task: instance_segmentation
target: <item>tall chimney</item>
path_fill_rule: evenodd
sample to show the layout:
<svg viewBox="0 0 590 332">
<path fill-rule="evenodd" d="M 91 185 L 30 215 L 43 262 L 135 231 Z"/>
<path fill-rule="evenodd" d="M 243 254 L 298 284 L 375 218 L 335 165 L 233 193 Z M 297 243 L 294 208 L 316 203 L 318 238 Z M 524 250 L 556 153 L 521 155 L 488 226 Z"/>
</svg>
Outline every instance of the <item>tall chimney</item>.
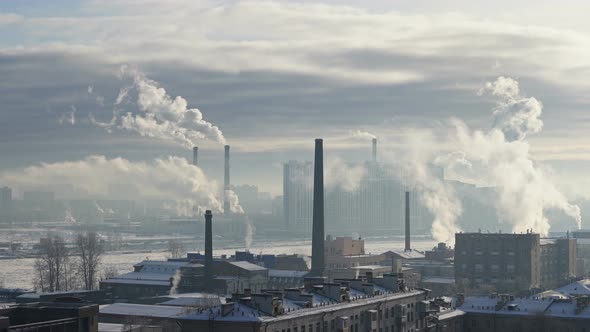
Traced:
<svg viewBox="0 0 590 332">
<path fill-rule="evenodd" d="M 410 192 L 406 190 L 405 195 L 405 251 L 411 251 L 410 236 Z"/>
<path fill-rule="evenodd" d="M 378 139 L 374 138 L 372 140 L 372 162 L 375 163 L 377 162 L 377 140 Z"/>
<path fill-rule="evenodd" d="M 225 166 L 224 179 L 224 213 L 226 216 L 230 214 L 230 206 L 228 194 L 227 192 L 230 190 L 230 158 L 229 154 L 230 150 L 230 146 L 228 145 L 224 145 L 225 151 L 225 163 L 224 168 Z"/>
<path fill-rule="evenodd" d="M 313 205 L 313 223 L 312 246 L 312 261 L 311 276 L 323 276 L 324 268 L 324 192 L 323 169 L 323 139 L 315 139 L 314 182 Z"/>
<path fill-rule="evenodd" d="M 213 263 L 212 244 L 212 214 L 211 210 L 206 210 L 205 215 L 205 277 L 207 280 L 211 280 L 213 275 L 212 267 Z"/>
<path fill-rule="evenodd" d="M 198 166 L 198 147 L 196 146 L 194 147 L 193 148 L 193 164 L 194 166 Z"/>
</svg>

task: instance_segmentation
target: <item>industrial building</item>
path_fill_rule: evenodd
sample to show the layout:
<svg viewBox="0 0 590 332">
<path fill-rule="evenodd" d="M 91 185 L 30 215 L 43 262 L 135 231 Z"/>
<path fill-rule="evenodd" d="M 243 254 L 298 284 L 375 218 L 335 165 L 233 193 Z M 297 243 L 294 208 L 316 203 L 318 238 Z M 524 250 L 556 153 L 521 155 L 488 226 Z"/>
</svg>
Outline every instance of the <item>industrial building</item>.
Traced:
<svg viewBox="0 0 590 332">
<path fill-rule="evenodd" d="M 456 233 L 455 258 L 455 279 L 458 287 L 464 291 L 493 290 L 518 294 L 526 294 L 539 289 L 547 289 L 568 283 L 575 277 L 576 255 L 575 239 L 566 238 L 548 239 L 541 239 L 538 233 L 528 232 L 524 234 L 481 233 Z"/>
</svg>

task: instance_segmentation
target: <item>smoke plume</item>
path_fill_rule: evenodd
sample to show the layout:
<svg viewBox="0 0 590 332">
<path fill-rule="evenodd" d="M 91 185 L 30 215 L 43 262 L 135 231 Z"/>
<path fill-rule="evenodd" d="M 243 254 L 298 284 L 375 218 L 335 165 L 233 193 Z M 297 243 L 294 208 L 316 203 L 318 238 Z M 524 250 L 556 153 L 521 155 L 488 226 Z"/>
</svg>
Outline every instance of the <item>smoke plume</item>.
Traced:
<svg viewBox="0 0 590 332">
<path fill-rule="evenodd" d="M 16 188 L 32 188 L 40 186 L 49 186 L 67 183 L 89 194 L 107 196 L 109 191 L 109 185 L 125 183 L 138 189 L 138 197 L 130 197 L 129 199 L 141 200 L 145 198 L 176 201 L 177 215 L 191 216 L 200 215 L 206 208 L 219 212 L 223 210 L 222 204 L 216 195 L 219 191 L 216 183 L 208 179 L 201 169 L 188 163 L 185 158 L 171 157 L 164 159 L 156 159 L 150 162 L 134 162 L 121 158 L 109 159 L 103 156 L 91 156 L 81 160 L 39 165 L 0 173 L 0 182 Z"/>
<path fill-rule="evenodd" d="M 513 232 L 522 232 L 531 229 L 543 235 L 548 235 L 550 224 L 544 213 L 550 209 L 558 209 L 573 219 L 577 227 L 581 226 L 580 208 L 576 205 L 569 203 L 567 199 L 549 179 L 542 169 L 532 161 L 530 154 L 530 145 L 526 140 L 527 136 L 542 131 L 543 123 L 540 117 L 542 113 L 543 104 L 533 97 L 524 97 L 516 80 L 500 76 L 496 81 L 487 83 L 479 95 L 490 95 L 498 99 L 494 112 L 494 124 L 492 129 L 486 132 L 479 130 L 472 130 L 460 120 L 451 120 L 455 130 L 454 143 L 458 146 L 458 150 L 437 160 L 439 164 L 445 167 L 447 176 L 466 183 L 493 187 L 496 194 L 495 206 L 501 222 L 511 224 Z"/>
<path fill-rule="evenodd" d="M 358 189 L 362 179 L 367 175 L 367 170 L 364 165 L 354 164 L 348 164 L 338 157 L 331 157 L 326 159 L 325 165 L 325 187 L 330 190 L 333 189 L 339 189 L 348 192 L 354 191 Z"/>
<path fill-rule="evenodd" d="M 172 97 L 155 81 L 147 78 L 140 72 L 122 66 L 121 71 L 121 78 L 131 78 L 133 81 L 132 85 L 121 88 L 115 103 L 115 109 L 113 113 L 113 119 L 109 122 L 99 122 L 91 115 L 90 122 L 110 132 L 115 129 L 132 131 L 142 136 L 147 137 L 173 141 L 185 147 L 190 148 L 205 138 L 225 145 L 226 141 L 221 130 L 216 126 L 205 120 L 200 110 L 196 108 L 189 108 L 187 100 L 180 96 Z M 127 112 L 123 113 L 122 105 L 130 96 L 133 91 L 137 94 L 136 104 L 139 109 L 140 113 Z"/>
<path fill-rule="evenodd" d="M 462 213 L 462 204 L 452 185 L 441 177 L 434 173 L 433 168 L 437 165 L 432 165 L 431 161 L 436 158 L 437 151 L 433 150 L 435 139 L 426 132 L 422 133 L 415 132 L 407 137 L 403 145 L 409 149 L 397 159 L 396 165 L 399 169 L 394 173 L 398 175 L 405 189 L 417 193 L 420 200 L 434 217 L 432 224 L 431 233 L 434 239 L 439 242 L 454 243 L 454 235 L 461 230 L 457 223 L 457 219 Z"/>
<path fill-rule="evenodd" d="M 350 131 L 350 136 L 355 138 L 368 139 L 373 139 L 377 138 L 375 135 L 370 133 L 366 131 L 356 130 L 352 131 Z"/>
</svg>

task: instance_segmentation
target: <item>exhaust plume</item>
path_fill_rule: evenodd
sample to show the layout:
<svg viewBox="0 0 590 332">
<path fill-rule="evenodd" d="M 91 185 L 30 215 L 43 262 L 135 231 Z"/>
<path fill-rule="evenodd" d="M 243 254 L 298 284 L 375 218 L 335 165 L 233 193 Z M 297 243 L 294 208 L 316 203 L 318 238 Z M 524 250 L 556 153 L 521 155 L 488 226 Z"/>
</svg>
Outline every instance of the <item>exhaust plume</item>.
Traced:
<svg viewBox="0 0 590 332">
<path fill-rule="evenodd" d="M 370 133 L 366 131 L 356 130 L 352 131 L 350 131 L 350 136 L 355 138 L 368 139 L 376 139 L 377 137 L 373 134 Z"/>
<path fill-rule="evenodd" d="M 454 243 L 455 233 L 460 232 L 461 228 L 457 224 L 457 219 L 462 213 L 462 204 L 455 190 L 450 183 L 434 173 L 432 168 L 436 166 L 431 164 L 437 152 L 433 150 L 436 141 L 429 133 L 416 133 L 408 136 L 404 145 L 408 150 L 396 158 L 396 166 L 400 169 L 394 173 L 400 175 L 402 184 L 406 189 L 417 193 L 418 198 L 434 217 L 432 224 L 431 233 L 434 239 L 439 242 Z"/>
<path fill-rule="evenodd" d="M 109 184 L 125 183 L 137 188 L 138 196 L 129 199 L 141 200 L 145 198 L 153 198 L 165 200 L 172 200 L 176 202 L 176 211 L 178 215 L 189 216 L 199 215 L 206 208 L 221 212 L 222 205 L 216 195 L 219 191 L 216 183 L 208 179 L 201 169 L 188 163 L 186 159 L 177 157 L 169 157 L 165 159 L 156 159 L 150 162 L 134 162 L 121 158 L 109 159 L 103 156 L 91 156 L 82 160 L 62 162 L 49 164 L 45 163 L 35 166 L 0 173 L 0 182 L 18 188 L 32 188 L 40 186 L 48 186 L 69 183 L 77 189 L 95 195 L 107 196 Z"/>
<path fill-rule="evenodd" d="M 536 98 L 523 96 L 519 88 L 518 82 L 511 78 L 499 77 L 496 81 L 486 83 L 485 87 L 479 91 L 480 95 L 488 94 L 499 99 L 493 112 L 494 122 L 492 129 L 486 132 L 479 130 L 472 130 L 460 120 L 451 120 L 455 130 L 454 143 L 458 146 L 458 150 L 437 160 L 439 164 L 444 166 L 447 174 L 451 178 L 467 183 L 484 186 L 490 186 L 494 188 L 496 196 L 495 206 L 501 222 L 511 224 L 513 232 L 521 232 L 532 229 L 544 236 L 549 233 L 550 224 L 544 213 L 550 209 L 558 209 L 574 220 L 577 227 L 581 228 L 581 217 L 580 208 L 576 205 L 569 203 L 567 199 L 549 179 L 542 169 L 535 164 L 530 156 L 530 146 L 526 139 L 528 135 L 540 132 L 544 126 L 541 117 L 543 105 Z"/>
<path fill-rule="evenodd" d="M 115 108 L 111 122 L 98 122 L 91 115 L 90 122 L 110 132 L 113 128 L 126 130 L 135 132 L 141 136 L 173 141 L 187 148 L 194 146 L 201 140 L 206 139 L 225 144 L 226 140 L 221 130 L 216 126 L 205 120 L 200 110 L 196 108 L 188 108 L 188 101 L 180 96 L 172 97 L 155 81 L 147 78 L 141 72 L 122 66 L 121 71 L 121 78 L 130 77 L 133 81 L 132 85 L 125 87 L 120 90 L 115 102 Z M 119 108 L 130 95 L 132 91 L 137 93 L 137 106 L 140 112 L 136 114 L 131 112 L 123 114 Z"/>
<path fill-rule="evenodd" d="M 338 157 L 331 157 L 326 160 L 325 165 L 324 178 L 325 176 L 325 187 L 330 190 L 335 189 L 340 189 L 349 192 L 355 191 L 359 188 L 361 181 L 367 174 L 367 170 L 364 165 L 354 164 L 348 164 Z"/>
</svg>

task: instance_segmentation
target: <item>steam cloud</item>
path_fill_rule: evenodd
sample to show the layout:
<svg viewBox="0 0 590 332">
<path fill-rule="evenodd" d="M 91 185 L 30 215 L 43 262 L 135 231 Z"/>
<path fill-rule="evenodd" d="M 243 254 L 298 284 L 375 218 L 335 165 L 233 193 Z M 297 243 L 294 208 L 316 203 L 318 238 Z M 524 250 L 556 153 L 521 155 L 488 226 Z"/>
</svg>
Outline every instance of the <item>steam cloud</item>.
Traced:
<svg viewBox="0 0 590 332">
<path fill-rule="evenodd" d="M 223 207 L 216 195 L 219 191 L 216 183 L 208 179 L 201 169 L 188 163 L 184 158 L 170 157 L 163 159 L 156 159 L 150 162 L 134 162 L 121 158 L 108 159 L 103 156 L 91 156 L 82 160 L 39 165 L 0 173 L 0 182 L 19 188 L 35 187 L 41 185 L 48 186 L 69 183 L 79 189 L 95 195 L 107 195 L 109 184 L 124 183 L 137 188 L 142 197 L 135 197 L 138 201 L 145 197 L 176 201 L 176 211 L 178 215 L 193 216 L 202 214 L 206 208 L 219 212 L 223 211 Z"/>
<path fill-rule="evenodd" d="M 356 130 L 350 132 L 350 136 L 356 138 L 369 139 L 373 139 L 377 138 L 376 135 L 370 133 L 370 132 L 358 130 Z"/>
<path fill-rule="evenodd" d="M 399 158 L 398 164 L 396 166 L 400 169 L 395 173 L 401 177 L 402 185 L 409 190 L 418 194 L 421 201 L 434 217 L 431 230 L 431 233 L 434 239 L 440 242 L 453 243 L 455 234 L 461 230 L 457 223 L 457 219 L 463 211 L 461 202 L 456 192 L 450 183 L 433 173 L 431 162 L 435 157 L 436 151 L 432 150 L 434 143 L 434 139 L 426 133 L 421 134 L 417 133 L 408 137 L 404 145 L 410 148 L 405 152 L 403 158 Z"/>
<path fill-rule="evenodd" d="M 444 166 L 448 176 L 463 182 L 494 187 L 496 194 L 495 206 L 501 222 L 511 224 L 513 232 L 524 232 L 530 228 L 543 235 L 548 235 L 550 224 L 544 213 L 549 209 L 557 209 L 574 219 L 577 227 L 581 227 L 581 215 L 579 206 L 568 203 L 567 199 L 532 160 L 529 153 L 530 147 L 526 139 L 528 135 L 540 132 L 544 126 L 541 117 L 543 104 L 533 97 L 524 97 L 521 92 L 517 80 L 500 76 L 496 81 L 487 83 L 483 89 L 479 91 L 480 95 L 489 94 L 499 99 L 494 110 L 494 127 L 487 132 L 469 129 L 466 124 L 458 120 L 451 120 L 456 130 L 454 141 L 460 149 L 437 160 L 438 164 Z"/>
<path fill-rule="evenodd" d="M 362 179 L 367 175 L 367 168 L 363 165 L 348 164 L 338 157 L 331 157 L 326 159 L 325 168 L 325 185 L 327 189 L 335 189 L 335 188 L 350 192 L 354 191 L 358 189 Z M 312 186 L 314 182 L 310 181 L 310 186 Z"/>
<path fill-rule="evenodd" d="M 121 77 L 130 77 L 133 81 L 132 85 L 120 89 L 115 104 L 116 108 L 113 113 L 113 119 L 109 122 L 99 122 L 90 114 L 90 122 L 111 132 L 114 128 L 136 132 L 141 136 L 173 141 L 185 147 L 189 148 L 197 144 L 200 140 L 209 139 L 225 145 L 226 141 L 221 130 L 216 126 L 205 120 L 200 110 L 196 108 L 188 108 L 188 101 L 180 96 L 173 98 L 156 82 L 145 77 L 141 72 L 122 66 L 121 71 Z M 137 105 L 140 111 L 138 114 L 127 112 L 121 116 L 122 111 L 119 107 L 130 95 L 132 91 L 137 92 Z M 89 93 L 93 92 L 89 88 Z"/>
</svg>

